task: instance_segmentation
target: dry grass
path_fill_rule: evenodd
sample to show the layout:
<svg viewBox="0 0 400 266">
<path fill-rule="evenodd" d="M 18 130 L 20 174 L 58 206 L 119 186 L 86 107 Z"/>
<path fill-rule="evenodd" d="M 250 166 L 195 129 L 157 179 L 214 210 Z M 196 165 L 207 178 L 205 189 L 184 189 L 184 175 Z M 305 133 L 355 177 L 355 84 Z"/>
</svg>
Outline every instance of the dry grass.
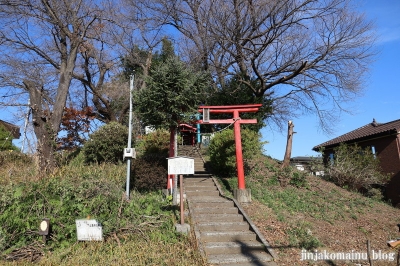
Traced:
<svg viewBox="0 0 400 266">
<path fill-rule="evenodd" d="M 139 236 L 126 236 L 119 239 L 110 239 L 105 242 L 78 242 L 69 248 L 46 253 L 44 257 L 34 265 L 44 265 L 42 266 L 59 265 L 77 266 L 84 265 L 150 265 L 188 265 L 207 265 L 203 258 L 201 257 L 193 240 L 193 236 L 187 237 L 182 237 L 179 242 L 172 244 L 166 244 L 161 241 L 149 241 Z M 28 260 L 23 261 L 9 262 L 2 261 L 1 265 L 9 266 L 14 265 L 32 265 L 33 263 Z"/>
<path fill-rule="evenodd" d="M 10 183 L 10 182 L 15 183 L 34 181 L 38 180 L 40 177 L 38 172 L 37 161 L 37 157 L 33 155 L 28 155 L 20 156 L 19 152 L 11 151 L 0 151 L 0 165 L 1 163 L 0 172 L 0 185 L 4 185 Z"/>
</svg>

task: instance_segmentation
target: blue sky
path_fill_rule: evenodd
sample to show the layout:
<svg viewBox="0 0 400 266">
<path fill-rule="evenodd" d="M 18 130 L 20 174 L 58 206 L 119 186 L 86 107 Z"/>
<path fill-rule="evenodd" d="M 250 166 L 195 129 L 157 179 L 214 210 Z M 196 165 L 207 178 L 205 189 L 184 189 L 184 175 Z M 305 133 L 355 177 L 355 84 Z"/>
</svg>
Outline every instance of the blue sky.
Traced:
<svg viewBox="0 0 400 266">
<path fill-rule="evenodd" d="M 372 122 L 373 118 L 378 122 L 387 122 L 400 119 L 400 9 L 400 0 L 368 0 L 366 1 L 360 1 L 358 7 L 369 19 L 374 21 L 378 35 L 377 46 L 379 53 L 376 57 L 365 82 L 365 92 L 363 96 L 352 103 L 352 108 L 353 115 L 346 114 L 342 114 L 338 122 L 332 135 L 325 135 L 318 127 L 318 123 L 316 117 L 306 116 L 293 119 L 295 132 L 293 140 L 292 157 L 299 156 L 317 156 L 318 154 L 310 149 L 314 146 L 341 135 Z M 262 129 L 263 140 L 270 142 L 264 146 L 266 154 L 278 159 L 282 160 L 284 156 L 286 145 L 287 132 L 273 132 L 268 128 Z"/>
</svg>

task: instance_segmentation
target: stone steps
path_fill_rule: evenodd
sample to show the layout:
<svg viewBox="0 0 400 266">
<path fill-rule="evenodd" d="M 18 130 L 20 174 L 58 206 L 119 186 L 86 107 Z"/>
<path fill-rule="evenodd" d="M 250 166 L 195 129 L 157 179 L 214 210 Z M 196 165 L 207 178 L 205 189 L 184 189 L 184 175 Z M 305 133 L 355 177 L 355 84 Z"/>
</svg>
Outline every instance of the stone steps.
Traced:
<svg viewBox="0 0 400 266">
<path fill-rule="evenodd" d="M 265 252 L 259 251 L 251 252 L 243 252 L 235 254 L 210 254 L 208 257 L 208 263 L 215 265 L 225 265 L 246 266 L 278 266 L 272 259 L 271 255 Z"/>
<path fill-rule="evenodd" d="M 186 147 L 185 154 L 192 154 L 183 156 L 195 157 L 195 174 L 184 177 L 184 188 L 189 209 L 190 217 L 200 248 L 211 265 L 223 265 L 246 266 L 250 265 L 267 266 L 275 266 L 277 265 L 263 243 L 252 229 L 253 228 L 249 223 L 234 201 L 222 196 L 218 188 L 210 174 L 206 171 L 205 166 L 199 154 L 194 153 L 191 147 Z"/>
</svg>

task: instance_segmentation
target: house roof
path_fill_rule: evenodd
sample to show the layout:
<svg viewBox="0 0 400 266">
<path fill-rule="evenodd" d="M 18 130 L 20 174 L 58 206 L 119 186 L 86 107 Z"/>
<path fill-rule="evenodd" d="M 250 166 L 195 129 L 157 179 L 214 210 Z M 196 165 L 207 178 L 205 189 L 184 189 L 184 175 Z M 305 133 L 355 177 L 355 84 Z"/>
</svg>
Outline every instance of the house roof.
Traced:
<svg viewBox="0 0 400 266">
<path fill-rule="evenodd" d="M 308 165 L 318 160 L 319 159 L 315 157 L 305 156 L 296 156 L 298 157 L 294 157 L 290 158 L 290 162 L 294 164 L 301 164 Z"/>
<path fill-rule="evenodd" d="M 294 157 L 290 158 L 290 161 L 293 162 L 310 162 L 316 159 L 314 158 L 316 157 L 304 156 L 296 156 L 298 157 Z"/>
<path fill-rule="evenodd" d="M 181 127 L 181 131 L 189 131 L 193 132 L 197 131 L 197 128 L 194 127 L 187 124 L 180 124 L 179 126 Z"/>
<path fill-rule="evenodd" d="M 312 148 L 317 152 L 320 148 L 330 146 L 335 146 L 343 142 L 355 142 L 366 139 L 383 135 L 387 135 L 395 133 L 400 133 L 400 119 L 385 123 L 379 123 L 374 120 L 370 123 L 340 136 L 318 145 Z"/>
<path fill-rule="evenodd" d="M 13 136 L 14 139 L 18 139 L 19 138 L 21 134 L 20 133 L 20 128 L 17 126 L 2 120 L 0 120 L 0 125 L 4 126 L 6 129 L 6 130 L 10 131 Z"/>
</svg>

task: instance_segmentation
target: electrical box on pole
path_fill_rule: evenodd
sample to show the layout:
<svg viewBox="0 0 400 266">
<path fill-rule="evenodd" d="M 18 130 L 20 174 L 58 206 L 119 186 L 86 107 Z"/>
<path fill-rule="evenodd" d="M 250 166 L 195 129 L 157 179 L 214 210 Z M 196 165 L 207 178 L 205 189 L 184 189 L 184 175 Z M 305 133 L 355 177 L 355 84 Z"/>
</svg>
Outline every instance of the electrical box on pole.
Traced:
<svg viewBox="0 0 400 266">
<path fill-rule="evenodd" d="M 127 159 L 130 158 L 128 159 L 136 158 L 136 153 L 135 148 L 125 148 L 124 151 L 123 156 L 123 160 Z"/>
</svg>

